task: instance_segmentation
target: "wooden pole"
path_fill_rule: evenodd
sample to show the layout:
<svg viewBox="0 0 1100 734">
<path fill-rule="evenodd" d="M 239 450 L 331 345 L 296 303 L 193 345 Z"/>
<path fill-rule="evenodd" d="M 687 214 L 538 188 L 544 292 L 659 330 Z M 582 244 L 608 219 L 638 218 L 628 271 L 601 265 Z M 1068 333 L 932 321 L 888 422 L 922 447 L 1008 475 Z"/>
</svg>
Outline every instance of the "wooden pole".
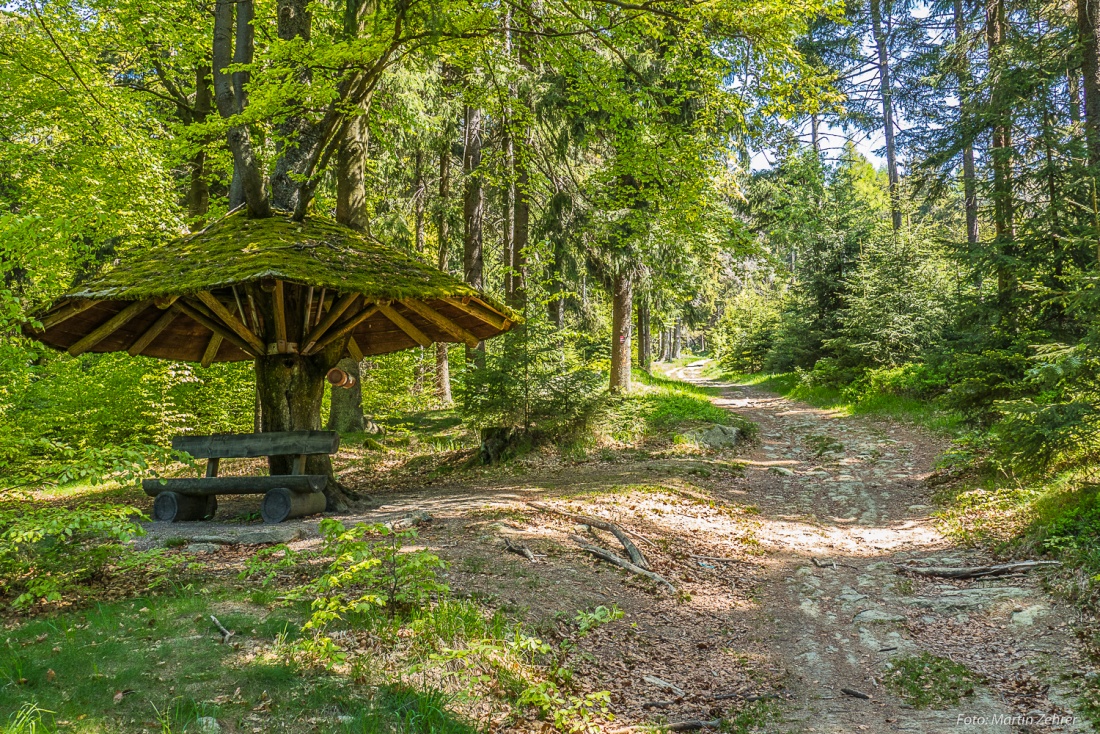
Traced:
<svg viewBox="0 0 1100 734">
<path fill-rule="evenodd" d="M 87 351 L 113 333 L 119 328 L 152 305 L 152 299 L 132 302 L 100 326 L 68 348 L 68 353 L 73 356 L 77 356 Z"/>
<path fill-rule="evenodd" d="M 430 346 L 433 342 L 426 335 L 388 304 L 381 303 L 377 305 L 379 310 L 384 315 L 415 342 L 421 346 Z M 476 347 L 476 343 L 472 346 Z"/>
<path fill-rule="evenodd" d="M 453 337 L 464 343 L 471 348 L 476 348 L 481 339 L 476 336 L 458 324 L 439 313 L 422 301 L 415 299 L 403 299 L 402 304 Z"/>
</svg>

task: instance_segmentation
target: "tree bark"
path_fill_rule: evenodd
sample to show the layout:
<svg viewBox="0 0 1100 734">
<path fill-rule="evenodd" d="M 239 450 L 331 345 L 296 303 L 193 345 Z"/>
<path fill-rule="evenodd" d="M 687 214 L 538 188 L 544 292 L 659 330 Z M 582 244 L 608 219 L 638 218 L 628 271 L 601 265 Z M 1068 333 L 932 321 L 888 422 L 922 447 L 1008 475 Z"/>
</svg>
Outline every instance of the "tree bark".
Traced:
<svg viewBox="0 0 1100 734">
<path fill-rule="evenodd" d="M 1095 0 L 1077 0 L 1078 28 L 1082 58 L 1082 70 L 1084 82 L 1085 110 L 1085 133 L 1089 164 L 1093 169 L 1092 175 L 1095 181 L 1097 175 L 1096 170 L 1100 165 L 1100 11 Z"/>
<path fill-rule="evenodd" d="M 819 128 L 820 121 L 819 116 L 816 112 L 811 114 L 811 140 L 812 146 L 816 154 L 820 156 L 821 150 Z"/>
<path fill-rule="evenodd" d="M 450 173 L 451 163 L 450 142 L 445 139 L 440 149 L 439 168 L 439 192 L 438 253 L 437 266 L 441 271 L 448 272 L 449 234 L 448 210 L 450 191 Z M 436 395 L 446 407 L 453 403 L 449 369 L 448 346 L 442 342 L 435 345 L 436 364 L 435 375 Z"/>
<path fill-rule="evenodd" d="M 677 359 L 681 356 L 682 336 L 682 319 L 677 317 L 672 331 L 670 345 L 670 359 Z"/>
<path fill-rule="evenodd" d="M 212 77 L 214 89 L 214 99 L 220 115 L 224 118 L 230 118 L 242 112 L 245 104 L 244 86 L 247 81 L 247 72 L 235 72 L 228 76 L 224 70 L 232 64 L 251 64 L 253 54 L 253 0 L 216 0 L 214 16 Z M 271 208 L 265 187 L 260 163 L 254 152 L 249 129 L 245 124 L 235 124 L 227 132 L 227 144 L 234 158 L 234 184 L 246 204 L 250 216 L 256 218 L 271 217 Z"/>
<path fill-rule="evenodd" d="M 986 10 L 986 33 L 993 83 L 990 102 L 993 123 L 990 155 L 993 171 L 994 232 L 999 261 L 997 266 L 998 296 L 1004 306 L 1015 291 L 1014 279 L 1008 262 L 1015 254 L 1014 242 L 1011 123 L 1011 114 L 1006 93 L 1004 77 L 1006 69 L 1002 57 L 1006 34 L 1006 13 L 1004 0 L 989 0 Z"/>
<path fill-rule="evenodd" d="M 482 110 L 466 105 L 463 159 L 464 185 L 464 239 L 463 262 L 465 282 L 479 291 L 483 289 L 484 262 L 483 245 L 484 191 L 480 168 L 482 153 Z M 484 361 L 484 345 L 480 343 L 476 349 L 467 348 L 467 359 L 481 365 Z"/>
<path fill-rule="evenodd" d="M 426 254 L 425 224 L 426 188 L 424 173 L 424 152 L 418 146 L 414 158 L 414 191 L 413 195 L 415 227 L 414 238 L 414 245 L 416 253 L 421 256 Z"/>
<path fill-rule="evenodd" d="M 963 149 L 963 176 L 967 242 L 972 254 L 978 244 L 979 235 L 978 222 L 977 180 L 974 147 L 970 139 L 970 126 L 971 104 L 969 89 L 971 81 L 969 62 L 965 47 L 966 27 L 963 11 L 963 0 L 954 0 L 953 4 L 957 70 L 956 75 L 959 90 L 960 108 L 960 121 L 967 141 Z"/>
<path fill-rule="evenodd" d="M 362 432 L 365 428 L 365 421 L 362 406 L 362 391 L 360 363 L 352 358 L 343 358 L 338 362 L 337 367 L 355 378 L 355 384 L 349 388 L 330 388 L 330 412 L 327 429 L 343 433 L 351 433 Z"/>
<path fill-rule="evenodd" d="M 895 231 L 900 230 L 902 222 L 900 199 L 899 182 L 892 103 L 892 83 L 890 72 L 888 41 L 883 24 L 881 0 L 870 0 L 870 8 L 873 38 L 875 43 L 883 121 L 888 173 L 892 224 Z"/>
<path fill-rule="evenodd" d="M 612 287 L 612 341 L 610 387 L 611 392 L 616 394 L 629 391 L 631 387 L 631 332 L 632 310 L 632 283 L 630 275 L 619 273 L 613 278 Z"/>
<path fill-rule="evenodd" d="M 648 373 L 652 366 L 652 340 L 650 330 L 650 306 L 647 298 L 643 297 L 639 299 L 637 308 L 638 362 L 640 368 Z"/>
<path fill-rule="evenodd" d="M 340 145 L 337 157 L 337 182 L 336 215 L 337 221 L 353 229 L 360 231 L 367 231 L 365 172 L 369 129 L 365 115 L 359 115 L 349 121 L 346 134 Z"/>
</svg>

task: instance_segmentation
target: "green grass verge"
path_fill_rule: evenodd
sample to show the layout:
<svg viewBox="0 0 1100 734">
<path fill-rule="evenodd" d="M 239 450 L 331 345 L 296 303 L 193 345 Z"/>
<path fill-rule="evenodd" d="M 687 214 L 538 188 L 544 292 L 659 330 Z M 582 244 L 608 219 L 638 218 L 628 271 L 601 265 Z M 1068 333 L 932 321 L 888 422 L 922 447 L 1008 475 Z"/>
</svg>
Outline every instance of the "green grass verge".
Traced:
<svg viewBox="0 0 1100 734">
<path fill-rule="evenodd" d="M 313 674 L 266 652 L 295 639 L 308 606 L 268 609 L 240 590 L 210 588 L 99 605 L 83 611 L 41 617 L 5 629 L 5 642 L 0 644 L 0 711 L 13 713 L 0 720 L 2 733 L 71 731 L 106 733 L 143 731 L 177 732 L 196 731 L 199 717 L 212 717 L 236 731 L 407 732 L 438 732 L 442 734 L 471 734 L 477 729 L 448 711 L 449 696 L 431 689 L 420 691 L 390 682 L 377 687 L 358 683 L 350 676 Z M 226 627 L 237 633 L 224 645 L 208 616 L 212 611 Z"/>
<path fill-rule="evenodd" d="M 952 436 L 958 435 L 962 429 L 961 416 L 938 407 L 933 400 L 880 392 L 865 392 L 855 395 L 846 389 L 821 385 L 807 385 L 797 372 L 775 374 L 757 373 L 748 374 L 724 372 L 716 368 L 708 372 L 712 378 L 730 382 L 758 386 L 794 400 L 798 400 L 820 408 L 838 410 L 849 415 L 864 415 L 908 422 L 922 426 L 941 435 Z"/>
</svg>

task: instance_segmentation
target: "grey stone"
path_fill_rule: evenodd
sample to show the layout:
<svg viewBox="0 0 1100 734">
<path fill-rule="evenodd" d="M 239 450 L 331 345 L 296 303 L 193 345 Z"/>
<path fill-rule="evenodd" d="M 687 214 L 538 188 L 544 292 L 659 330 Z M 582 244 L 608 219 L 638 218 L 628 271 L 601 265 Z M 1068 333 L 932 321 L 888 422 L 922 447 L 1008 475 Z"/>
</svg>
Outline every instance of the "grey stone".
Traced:
<svg viewBox="0 0 1100 734">
<path fill-rule="evenodd" d="M 694 443 L 711 448 L 724 448 L 736 445 L 740 437 L 740 431 L 734 427 L 715 424 L 709 427 L 699 428 L 684 434 L 685 438 Z"/>
<path fill-rule="evenodd" d="M 940 612 L 950 612 L 981 607 L 999 601 L 1030 596 L 1031 592 L 1027 589 L 1016 587 L 989 587 L 985 588 L 953 589 L 945 592 L 935 597 L 918 597 L 907 600 L 907 604 Z"/>
<path fill-rule="evenodd" d="M 222 728 L 216 718 L 208 716 L 196 718 L 196 728 L 199 734 L 220 734 Z"/>
<path fill-rule="evenodd" d="M 871 623 L 892 623 L 906 621 L 904 616 L 875 609 L 870 609 L 859 612 L 853 619 L 854 622 Z"/>
<path fill-rule="evenodd" d="M 190 543 L 183 548 L 184 551 L 189 553 L 204 554 L 213 553 L 218 551 L 222 548 L 222 544 L 212 543 Z"/>
<path fill-rule="evenodd" d="M 236 537 L 236 542 L 243 545 L 271 544 L 286 543 L 301 538 L 303 534 L 302 529 L 297 527 L 277 526 L 271 526 L 242 531 Z"/>
</svg>

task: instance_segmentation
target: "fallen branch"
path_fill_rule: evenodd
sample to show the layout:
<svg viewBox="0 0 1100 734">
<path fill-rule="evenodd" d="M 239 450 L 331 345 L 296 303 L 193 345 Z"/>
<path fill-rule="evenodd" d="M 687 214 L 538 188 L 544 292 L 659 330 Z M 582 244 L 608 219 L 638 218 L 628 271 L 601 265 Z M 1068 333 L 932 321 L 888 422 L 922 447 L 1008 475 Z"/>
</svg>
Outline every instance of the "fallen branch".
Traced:
<svg viewBox="0 0 1100 734">
<path fill-rule="evenodd" d="M 870 700 L 871 696 L 867 694 L 857 690 L 849 688 L 841 688 L 841 692 L 851 697 L 852 697 L 864 700 Z"/>
<path fill-rule="evenodd" d="M 693 731 L 705 728 L 718 728 L 722 720 L 716 719 L 714 720 L 691 720 L 661 725 L 646 724 L 633 726 L 612 730 L 609 734 L 632 734 L 635 732 L 640 732 L 660 730 L 672 732 Z"/>
<path fill-rule="evenodd" d="M 1006 575 L 1012 573 L 1029 571 L 1037 568 L 1062 566 L 1060 561 L 1042 561 L 1030 560 L 1005 564 L 963 568 L 941 567 L 915 567 L 902 564 L 898 564 L 898 569 L 907 572 L 922 576 L 942 578 L 961 579 L 967 579 Z"/>
<path fill-rule="evenodd" d="M 225 628 L 215 616 L 211 614 L 210 618 L 222 635 L 222 644 L 226 644 L 231 637 L 236 633 Z"/>
<path fill-rule="evenodd" d="M 674 701 L 653 701 L 651 702 L 646 702 L 642 704 L 643 711 L 652 708 L 666 708 L 673 705 Z"/>
<path fill-rule="evenodd" d="M 675 586 L 661 575 L 638 566 L 602 548 L 592 545 L 579 536 L 571 535 L 572 539 L 580 545 L 582 549 L 597 557 L 632 573 L 643 576 L 667 586 L 671 591 L 676 592 Z"/>
<path fill-rule="evenodd" d="M 692 554 L 689 556 L 694 559 L 702 560 L 720 563 L 727 563 L 734 564 L 743 562 L 742 560 L 738 559 L 723 557 L 716 557 Z"/>
<path fill-rule="evenodd" d="M 680 688 L 655 676 L 643 676 L 644 681 L 661 688 L 669 690 L 681 698 L 685 696 L 685 692 Z"/>
<path fill-rule="evenodd" d="M 537 560 L 533 552 L 524 544 L 513 544 L 506 538 L 504 539 L 506 551 L 514 553 L 523 557 L 532 563 L 537 563 Z"/>
<path fill-rule="evenodd" d="M 541 511 L 562 516 L 595 528 L 611 532 L 620 542 L 630 557 L 631 562 L 642 569 L 649 570 L 649 566 L 645 557 L 623 529 L 616 524 L 590 517 L 556 509 L 540 503 L 528 502 L 529 506 Z"/>
<path fill-rule="evenodd" d="M 836 561 L 827 559 L 823 562 L 813 557 L 809 558 L 815 567 L 822 568 L 832 568 L 834 571 L 839 566 L 850 568 L 857 568 L 857 567 L 849 564 L 839 563 L 839 565 Z"/>
</svg>

